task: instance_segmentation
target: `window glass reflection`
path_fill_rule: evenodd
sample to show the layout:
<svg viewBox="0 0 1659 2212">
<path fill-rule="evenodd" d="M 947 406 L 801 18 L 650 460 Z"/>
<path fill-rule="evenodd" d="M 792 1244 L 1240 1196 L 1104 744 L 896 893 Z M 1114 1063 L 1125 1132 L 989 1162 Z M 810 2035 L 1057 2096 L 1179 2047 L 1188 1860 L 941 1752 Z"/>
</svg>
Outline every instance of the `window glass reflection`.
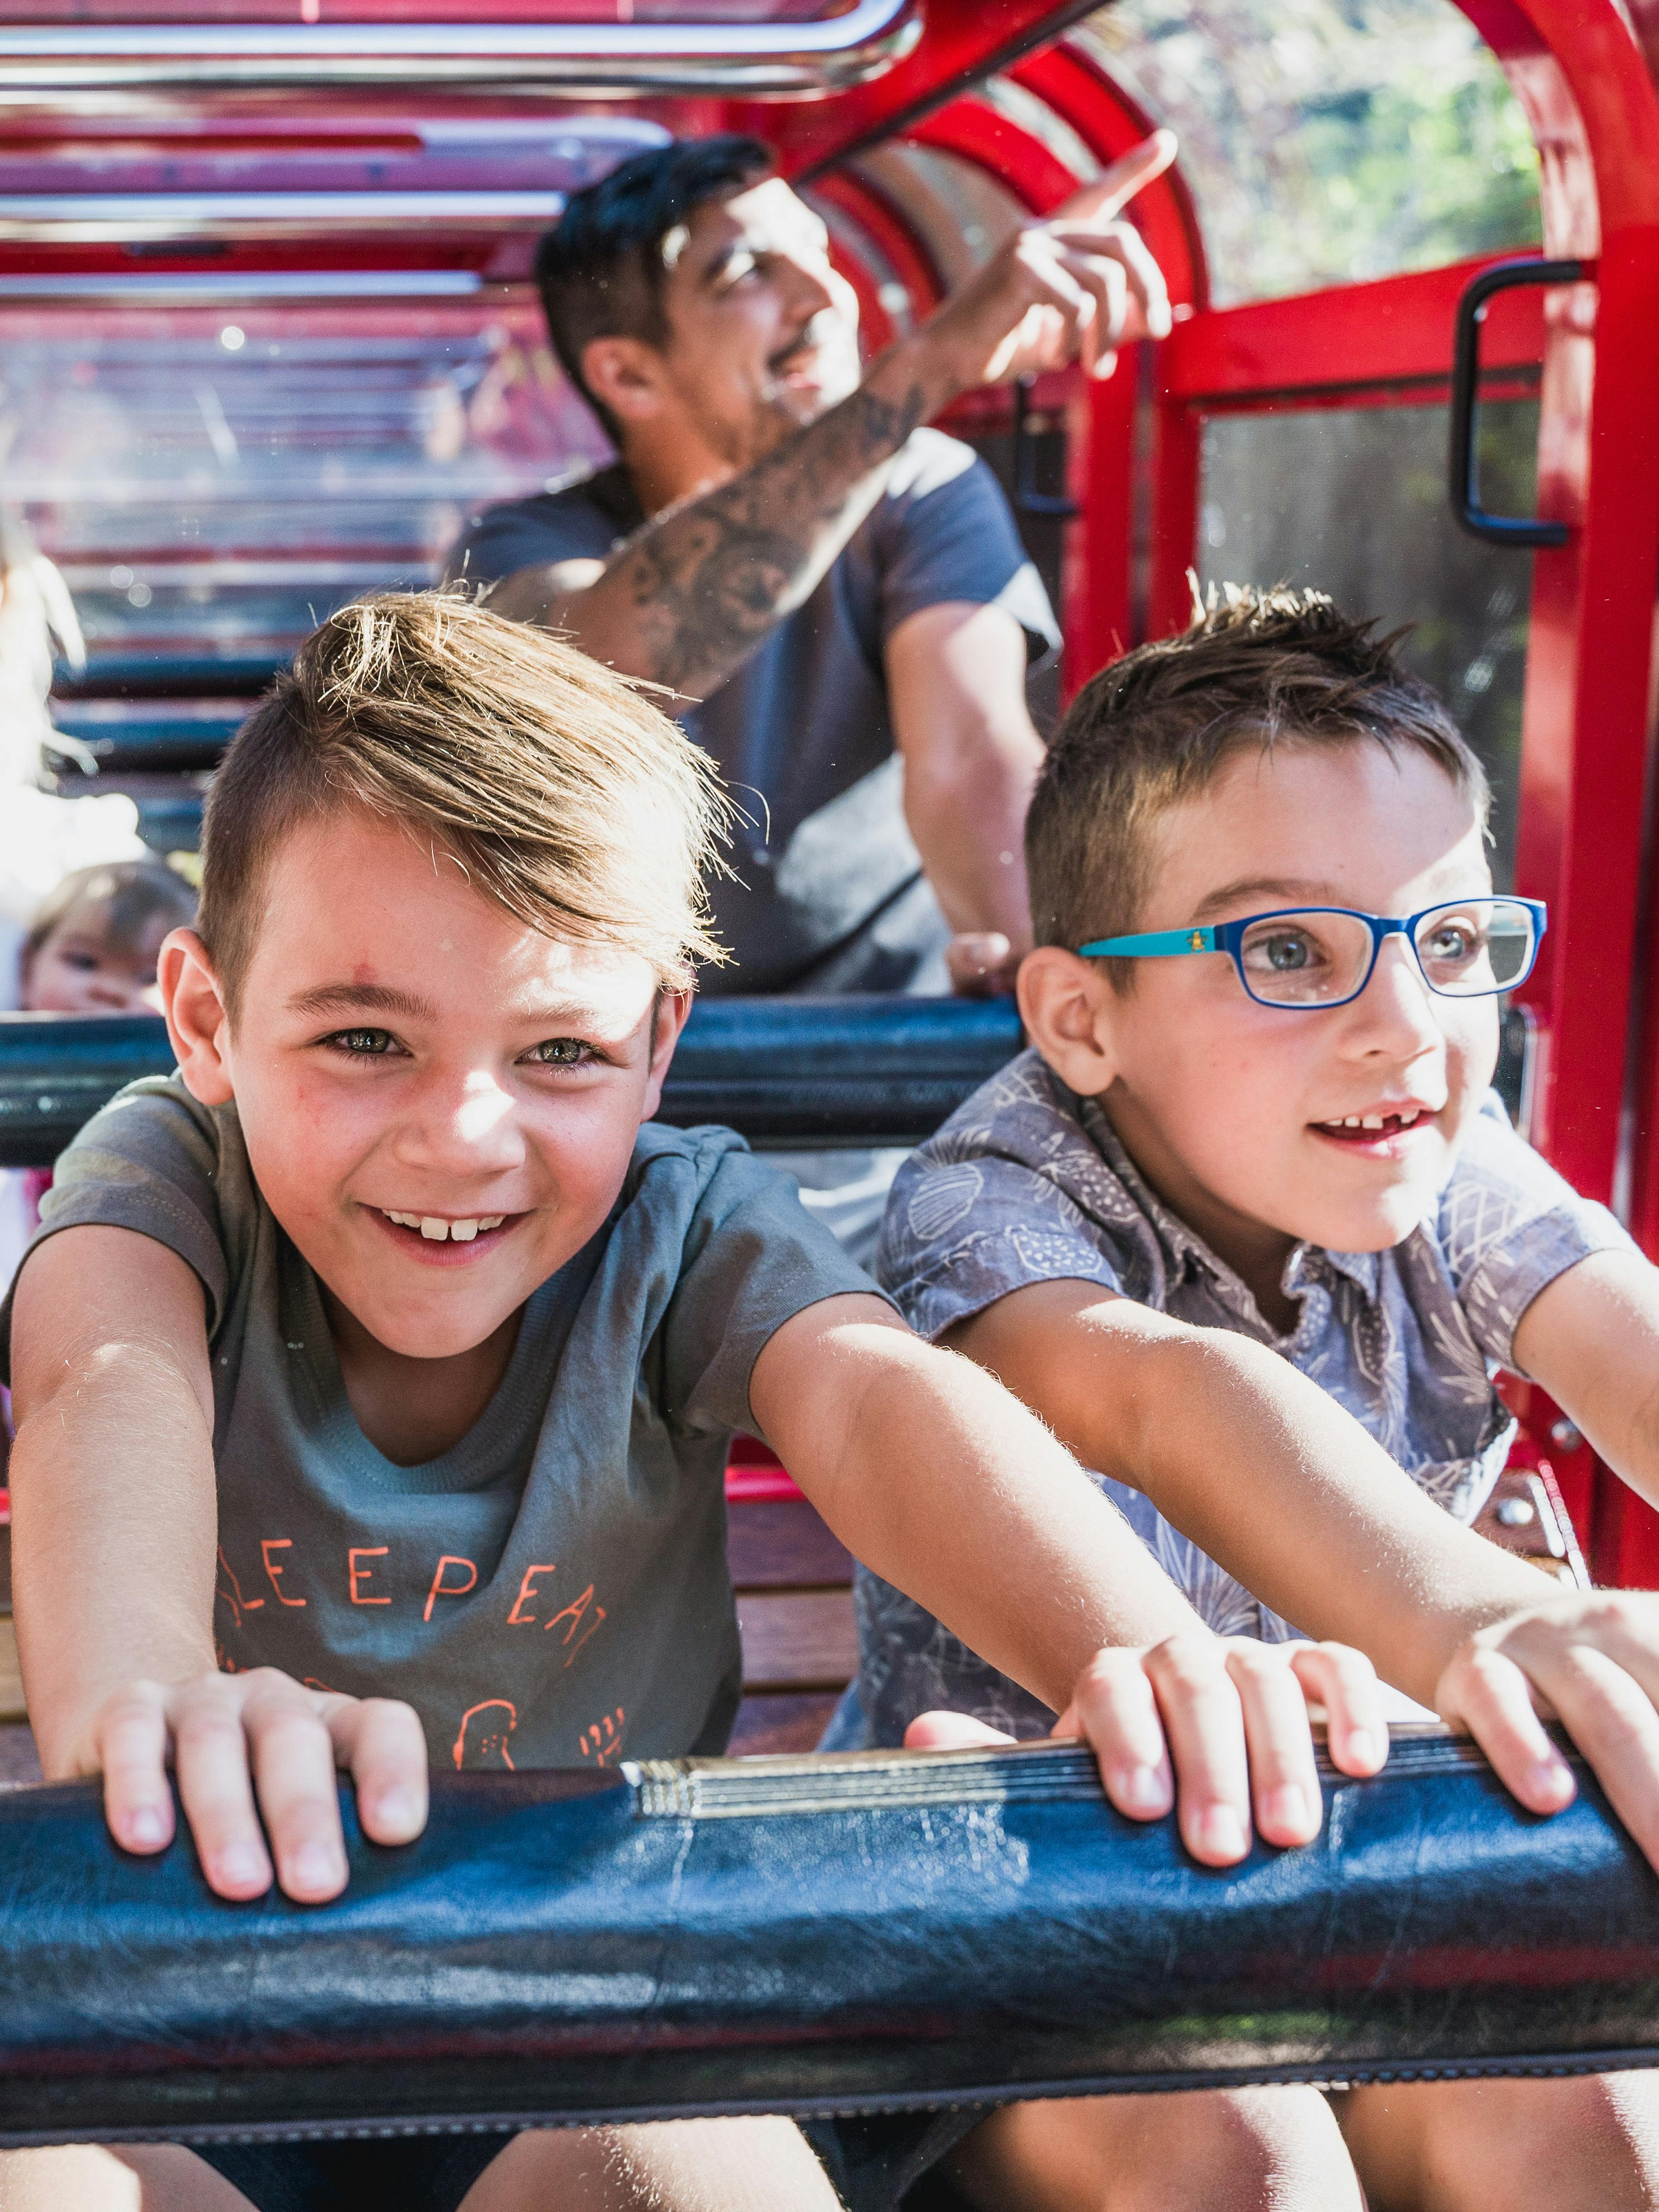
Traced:
<svg viewBox="0 0 1659 2212">
<path fill-rule="evenodd" d="M 1286 582 L 1327 590 L 1349 613 L 1378 615 L 1386 629 L 1413 623 L 1406 658 L 1442 695 L 1486 766 L 1494 787 L 1492 869 L 1498 890 L 1511 890 L 1531 556 L 1473 539 L 1454 523 L 1445 495 L 1446 409 L 1428 405 L 1212 416 L 1206 424 L 1198 568 L 1203 581 Z M 1536 400 L 1483 401 L 1480 416 L 1482 494 L 1497 512 L 1533 513 L 1539 413 Z"/>
</svg>

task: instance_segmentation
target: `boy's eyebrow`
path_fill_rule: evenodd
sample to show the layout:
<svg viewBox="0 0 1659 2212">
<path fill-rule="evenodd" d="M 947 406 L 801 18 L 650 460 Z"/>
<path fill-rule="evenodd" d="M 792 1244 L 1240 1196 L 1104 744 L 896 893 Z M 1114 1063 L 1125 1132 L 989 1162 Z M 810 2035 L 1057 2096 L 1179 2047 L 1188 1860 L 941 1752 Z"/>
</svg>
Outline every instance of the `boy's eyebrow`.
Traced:
<svg viewBox="0 0 1659 2212">
<path fill-rule="evenodd" d="M 361 1010 L 383 1012 L 416 1020 L 434 1018 L 434 1010 L 429 1001 L 395 988 L 356 981 L 342 981 L 317 987 L 293 995 L 289 1001 L 289 1011 L 298 1014 L 318 1015 Z"/>
<path fill-rule="evenodd" d="M 1258 877 L 1237 879 L 1211 892 L 1199 904 L 1192 916 L 1194 922 L 1246 899 L 1266 898 L 1286 906 L 1344 904 L 1328 884 L 1304 879 Z"/>
</svg>

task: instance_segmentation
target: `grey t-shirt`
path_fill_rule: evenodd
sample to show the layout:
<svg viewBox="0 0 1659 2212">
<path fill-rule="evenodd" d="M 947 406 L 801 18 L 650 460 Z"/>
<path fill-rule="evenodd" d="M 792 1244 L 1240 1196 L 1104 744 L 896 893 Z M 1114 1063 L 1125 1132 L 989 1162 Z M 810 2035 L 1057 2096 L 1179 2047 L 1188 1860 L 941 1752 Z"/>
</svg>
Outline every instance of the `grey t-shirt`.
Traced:
<svg viewBox="0 0 1659 2212">
<path fill-rule="evenodd" d="M 756 1426 L 747 1393 L 752 1364 L 771 1334 L 797 1311 L 827 1297 L 872 1286 L 798 1205 L 789 1182 L 724 1129 L 644 1127 L 610 1221 L 528 1300 L 507 1375 L 477 1424 L 450 1451 L 425 1465 L 397 1466 L 368 1443 L 348 1402 L 315 1276 L 276 1223 L 253 1181 L 234 1106 L 203 1108 L 175 1078 L 133 1084 L 90 1123 L 63 1157 L 43 1208 L 42 1237 L 81 1223 L 118 1225 L 152 1237 L 184 1257 L 204 1285 L 213 1379 L 220 1536 L 215 1639 L 227 1670 L 270 1665 L 321 1688 L 404 1698 L 420 1712 L 434 1764 L 531 1767 L 722 1749 L 740 1692 L 740 1653 L 725 1551 L 724 1470 L 731 1432 Z"/>
<path fill-rule="evenodd" d="M 712 992 L 906 990 L 948 934 L 903 821 L 902 775 L 888 705 L 882 655 L 889 636 L 912 613 L 948 601 L 1001 605 L 1022 623 L 1034 657 L 1059 642 L 1052 611 L 994 476 L 965 444 L 921 428 L 899 453 L 884 493 L 808 599 L 773 629 L 727 682 L 681 720 L 713 756 L 751 821 L 737 833 L 737 881 L 714 885 L 715 921 L 736 963 L 704 979 Z M 645 520 L 630 478 L 618 465 L 565 489 L 490 509 L 471 523 L 448 556 L 447 573 L 475 583 L 494 581 L 523 567 L 578 557 L 605 558 Z"/>
<path fill-rule="evenodd" d="M 1351 1413 L 1423 1490 L 1462 1522 L 1476 1515 L 1504 1464 L 1516 1425 L 1492 1385 L 1496 1370 L 1513 1364 L 1513 1334 L 1532 1300 L 1561 1273 L 1595 1251 L 1635 1249 L 1612 1214 L 1577 1194 L 1512 1130 L 1494 1094 L 1467 1128 L 1449 1176 L 1417 1227 L 1384 1252 L 1344 1253 L 1298 1243 L 1287 1256 L 1281 1282 L 1299 1317 L 1288 1334 L 1275 1333 L 1240 1277 L 1146 1184 L 1097 1101 L 1073 1095 L 1032 1049 L 981 1087 L 908 1161 L 896 1181 L 883 1228 L 878 1274 L 915 1329 L 931 1340 L 1022 1286 L 1064 1278 L 1095 1283 L 1194 1326 L 1239 1332 L 1272 1347 Z M 1022 1735 L 1045 1732 L 1053 1717 L 969 1650 L 907 1596 L 860 1570 L 860 1699 L 878 1741 L 896 1741 L 915 1713 L 938 1705 L 972 1711 Z M 1282 1640 L 1298 1634 L 1126 1485 L 1093 1477 L 1216 1633 Z"/>
</svg>

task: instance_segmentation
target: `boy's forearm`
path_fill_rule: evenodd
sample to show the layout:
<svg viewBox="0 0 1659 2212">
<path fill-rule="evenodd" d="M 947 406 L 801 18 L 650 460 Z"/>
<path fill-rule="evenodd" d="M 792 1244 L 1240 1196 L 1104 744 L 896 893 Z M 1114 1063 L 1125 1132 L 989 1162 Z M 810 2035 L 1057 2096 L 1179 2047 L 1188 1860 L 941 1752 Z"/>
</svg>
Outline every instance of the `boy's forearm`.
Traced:
<svg viewBox="0 0 1659 2212">
<path fill-rule="evenodd" d="M 1395 1686 L 1430 1704 L 1443 1667 L 1472 1632 L 1553 1594 L 1536 1571 L 1454 1521 L 1420 1491 L 1349 1413 L 1277 1354 L 1241 1335 L 1190 1328 L 1081 1283 L 1057 1283 L 1013 1294 L 961 1333 L 963 1346 L 1042 1413 L 1084 1462 L 1134 1487 L 1257 1597 L 1310 1635 L 1358 1645 Z"/>
<path fill-rule="evenodd" d="M 49 1779 L 89 1771 L 91 1723 L 103 1701 L 125 1683 L 144 1679 L 171 1682 L 215 1668 L 211 1628 L 216 1515 L 211 1434 L 190 1383 L 149 1349 L 108 1346 L 70 1375 L 21 1421 L 12 1457 L 15 1609 L 30 1719 Z"/>
<path fill-rule="evenodd" d="M 975 1368 L 881 1322 L 817 1331 L 806 1381 L 797 1369 L 769 1395 L 751 1393 L 768 1435 L 832 1528 L 862 1561 L 926 1607 L 978 1653 L 1058 1711 L 1065 1708 L 1080 1670 L 1103 1644 L 1149 1644 L 1198 1626 L 1194 1614 L 1138 1540 L 1040 1424 Z M 811 1322 L 815 1308 L 787 1328 Z"/>
</svg>

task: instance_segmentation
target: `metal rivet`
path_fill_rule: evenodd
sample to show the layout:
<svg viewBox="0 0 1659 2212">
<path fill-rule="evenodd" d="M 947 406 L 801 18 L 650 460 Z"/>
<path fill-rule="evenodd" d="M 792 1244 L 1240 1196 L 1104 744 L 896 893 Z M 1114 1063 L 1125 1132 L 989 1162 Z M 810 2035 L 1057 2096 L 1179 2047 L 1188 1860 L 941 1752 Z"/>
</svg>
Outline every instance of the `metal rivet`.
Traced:
<svg viewBox="0 0 1659 2212">
<path fill-rule="evenodd" d="M 1497 1510 L 1497 1518 L 1503 1526 L 1512 1528 L 1520 1528 L 1530 1525 L 1536 1517 L 1535 1507 L 1528 1500 L 1512 1497 L 1500 1503 Z"/>
<path fill-rule="evenodd" d="M 1563 1416 L 1553 1424 L 1549 1431 L 1550 1441 L 1561 1451 L 1569 1452 L 1577 1449 L 1583 1442 L 1582 1433 L 1572 1421 Z"/>
</svg>

